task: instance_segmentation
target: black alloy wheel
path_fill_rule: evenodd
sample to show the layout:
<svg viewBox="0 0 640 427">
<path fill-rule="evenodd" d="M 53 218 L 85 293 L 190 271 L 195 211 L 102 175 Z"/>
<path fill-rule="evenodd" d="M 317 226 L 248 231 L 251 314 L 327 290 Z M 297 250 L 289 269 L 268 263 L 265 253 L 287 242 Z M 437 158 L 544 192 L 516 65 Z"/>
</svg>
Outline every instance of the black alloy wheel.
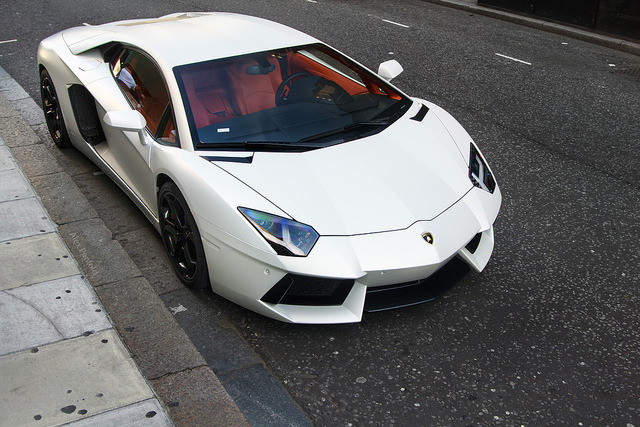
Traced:
<svg viewBox="0 0 640 427">
<path fill-rule="evenodd" d="M 65 126 L 63 116 L 53 82 L 49 74 L 46 69 L 42 69 L 40 76 L 40 89 L 42 106 L 46 122 L 49 132 L 55 144 L 60 148 L 68 148 L 72 146 Z"/>
<path fill-rule="evenodd" d="M 159 202 L 160 225 L 163 242 L 173 268 L 180 279 L 186 286 L 196 289 L 204 289 L 210 286 L 209 278 L 202 240 L 193 216 L 190 211 L 184 198 L 174 183 L 168 181 L 162 187 L 159 193 Z"/>
</svg>

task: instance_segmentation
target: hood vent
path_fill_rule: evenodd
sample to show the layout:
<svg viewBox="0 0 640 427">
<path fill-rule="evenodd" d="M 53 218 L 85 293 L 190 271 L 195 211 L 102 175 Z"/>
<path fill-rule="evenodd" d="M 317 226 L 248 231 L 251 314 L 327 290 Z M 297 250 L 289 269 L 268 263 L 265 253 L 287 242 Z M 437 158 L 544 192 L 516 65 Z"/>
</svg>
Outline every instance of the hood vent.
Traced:
<svg viewBox="0 0 640 427">
<path fill-rule="evenodd" d="M 429 110 L 428 106 L 422 105 L 420 109 L 417 114 L 413 117 L 411 119 L 416 121 L 421 122 L 424 118 Z"/>
<path fill-rule="evenodd" d="M 253 156 L 244 157 L 236 156 L 207 156 L 205 155 L 201 157 L 211 162 L 225 162 L 242 163 L 246 163 L 250 164 L 253 160 Z"/>
</svg>

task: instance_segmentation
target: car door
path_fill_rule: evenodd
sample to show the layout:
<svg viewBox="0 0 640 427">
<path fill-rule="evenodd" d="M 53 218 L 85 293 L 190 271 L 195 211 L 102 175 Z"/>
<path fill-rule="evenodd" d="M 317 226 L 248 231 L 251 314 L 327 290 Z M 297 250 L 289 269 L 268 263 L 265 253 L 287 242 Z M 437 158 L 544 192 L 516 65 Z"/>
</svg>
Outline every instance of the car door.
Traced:
<svg viewBox="0 0 640 427">
<path fill-rule="evenodd" d="M 109 148 L 109 159 L 105 159 L 121 178 L 136 194 L 152 213 L 156 214 L 155 201 L 155 179 L 150 162 L 152 150 L 159 144 L 167 144 L 172 145 L 176 143 L 173 116 L 166 85 L 156 64 L 146 54 L 130 49 L 123 49 L 111 62 L 112 73 L 123 93 L 117 96 L 125 96 L 132 108 L 140 112 L 146 121 L 146 130 L 141 134 L 120 130 L 104 126 Z"/>
</svg>

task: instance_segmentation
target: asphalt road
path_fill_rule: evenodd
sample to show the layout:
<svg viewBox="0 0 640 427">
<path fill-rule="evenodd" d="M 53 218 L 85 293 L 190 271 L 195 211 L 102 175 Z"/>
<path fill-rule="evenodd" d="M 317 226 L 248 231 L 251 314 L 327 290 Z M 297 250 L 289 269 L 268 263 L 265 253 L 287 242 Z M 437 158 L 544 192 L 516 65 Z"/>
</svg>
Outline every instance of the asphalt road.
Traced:
<svg viewBox="0 0 640 427">
<path fill-rule="evenodd" d="M 401 61 L 406 71 L 394 82 L 408 93 L 433 101 L 451 112 L 466 127 L 488 158 L 503 192 L 503 206 L 496 224 L 496 249 L 484 273 L 468 275 L 437 302 L 405 309 L 366 315 L 360 324 L 333 326 L 289 325 L 272 321 L 213 296 L 205 300 L 220 309 L 264 361 L 314 423 L 319 425 L 416 424 L 526 424 L 640 425 L 640 292 L 639 288 L 640 186 L 640 57 L 508 23 L 418 1 L 277 0 L 267 1 L 134 1 L 86 2 L 30 0 L 4 7 L 0 20 L 0 41 L 18 39 L 0 45 L 0 63 L 35 99 L 39 99 L 35 55 L 38 41 L 51 33 L 86 22 L 96 24 L 129 17 L 150 17 L 177 11 L 220 10 L 248 13 L 281 22 L 321 38 L 372 68 L 389 57 Z"/>
</svg>

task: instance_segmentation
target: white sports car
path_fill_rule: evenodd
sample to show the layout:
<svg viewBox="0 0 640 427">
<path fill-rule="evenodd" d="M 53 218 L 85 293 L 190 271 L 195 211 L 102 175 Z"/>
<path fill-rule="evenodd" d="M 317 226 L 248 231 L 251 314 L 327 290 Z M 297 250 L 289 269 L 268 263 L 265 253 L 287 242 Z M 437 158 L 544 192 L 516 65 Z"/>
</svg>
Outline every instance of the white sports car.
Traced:
<svg viewBox="0 0 640 427">
<path fill-rule="evenodd" d="M 360 321 L 364 310 L 377 310 L 409 305 L 433 298 L 427 278 L 456 256 L 478 273 L 486 266 L 494 247 L 493 225 L 501 205 L 501 194 L 490 168 L 470 136 L 454 118 L 433 103 L 407 96 L 388 82 L 403 70 L 395 59 L 381 64 L 377 74 L 309 35 L 263 19 L 227 13 L 180 13 L 147 20 L 141 19 L 67 29 L 42 41 L 38 50 L 42 103 L 50 134 L 59 147 L 75 146 L 110 176 L 137 205 L 160 232 L 175 273 L 188 287 L 207 287 L 235 303 L 277 320 L 302 323 L 339 323 Z"/>
</svg>

